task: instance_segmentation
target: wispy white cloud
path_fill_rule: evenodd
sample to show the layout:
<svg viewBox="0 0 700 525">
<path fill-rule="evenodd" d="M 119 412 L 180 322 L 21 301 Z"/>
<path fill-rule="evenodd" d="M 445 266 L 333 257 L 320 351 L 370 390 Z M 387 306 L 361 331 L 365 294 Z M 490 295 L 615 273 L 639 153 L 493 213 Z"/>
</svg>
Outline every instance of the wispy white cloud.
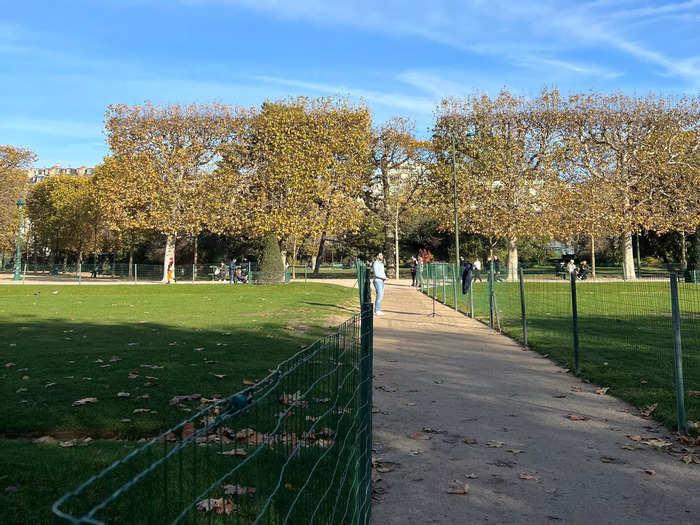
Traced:
<svg viewBox="0 0 700 525">
<path fill-rule="evenodd" d="M 94 139 L 101 136 L 102 128 L 102 123 L 76 121 L 72 120 L 52 119 L 39 119 L 19 116 L 17 117 L 6 117 L 0 120 L 0 128 L 6 132 L 39 134 L 73 138 L 80 139 Z"/>
</svg>

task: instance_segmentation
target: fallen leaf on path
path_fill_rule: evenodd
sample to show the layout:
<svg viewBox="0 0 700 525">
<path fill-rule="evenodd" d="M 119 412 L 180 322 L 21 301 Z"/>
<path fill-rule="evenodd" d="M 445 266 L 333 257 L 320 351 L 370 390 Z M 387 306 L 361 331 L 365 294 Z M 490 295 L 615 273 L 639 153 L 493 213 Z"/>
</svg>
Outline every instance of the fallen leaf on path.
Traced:
<svg viewBox="0 0 700 525">
<path fill-rule="evenodd" d="M 655 448 L 661 449 L 672 446 L 672 443 L 670 442 L 654 438 L 644 438 L 641 442 L 645 444 L 649 445 Z"/>
<path fill-rule="evenodd" d="M 576 387 L 571 387 L 571 391 L 574 392 L 583 392 L 583 391 L 582 387 L 578 386 L 574 386 Z"/>
<path fill-rule="evenodd" d="M 485 442 L 485 444 L 486 446 L 492 448 L 499 448 L 503 446 L 504 444 L 504 442 L 492 440 Z"/>
<path fill-rule="evenodd" d="M 418 432 L 417 432 L 410 434 L 408 437 L 413 440 L 422 440 L 426 438 L 424 435 Z"/>
<path fill-rule="evenodd" d="M 477 479 L 479 476 L 475 474 L 471 473 L 472 474 L 465 474 L 465 477 L 468 479 Z"/>
<path fill-rule="evenodd" d="M 464 443 L 470 445 L 474 445 L 478 443 L 479 442 L 475 439 L 468 438 L 463 440 Z"/>
<path fill-rule="evenodd" d="M 641 449 L 644 448 L 639 445 L 629 444 L 627 444 L 622 446 L 622 449 L 632 451 Z"/>
<path fill-rule="evenodd" d="M 526 472 L 519 474 L 519 478 L 525 480 L 537 480 L 538 478 L 531 473 L 527 472 Z"/>
<path fill-rule="evenodd" d="M 623 464 L 627 462 L 618 458 L 608 456 L 604 456 L 600 458 L 603 463 Z"/>
<path fill-rule="evenodd" d="M 691 463 L 696 464 L 700 464 L 700 457 L 692 453 L 688 453 L 688 454 L 682 456 L 681 459 L 685 464 L 689 464 Z"/>
<path fill-rule="evenodd" d="M 515 449 L 509 449 L 508 452 L 513 453 L 515 455 L 525 452 L 523 450 Z"/>
<path fill-rule="evenodd" d="M 566 416 L 569 420 L 574 421 L 586 421 L 590 419 L 589 417 L 575 414 L 574 415 L 573 413 Z"/>
<path fill-rule="evenodd" d="M 635 434 L 631 434 L 626 436 L 627 437 L 631 440 L 634 441 L 638 442 L 641 441 L 642 437 L 639 435 Z"/>
<path fill-rule="evenodd" d="M 425 453 L 421 450 L 410 450 L 408 453 L 409 455 L 414 456 L 422 455 Z"/>
<path fill-rule="evenodd" d="M 649 469 L 645 469 L 644 472 L 646 474 L 650 476 L 656 475 L 655 474 L 655 470 Z"/>
<path fill-rule="evenodd" d="M 469 485 L 467 484 L 463 484 L 465 485 L 455 486 L 447 490 L 448 495 L 449 494 L 456 495 L 464 495 L 468 494 L 469 490 Z"/>
<path fill-rule="evenodd" d="M 567 396 L 567 394 L 562 393 L 558 393 L 553 395 L 554 398 L 566 398 Z"/>
<path fill-rule="evenodd" d="M 94 397 L 89 397 L 87 398 L 83 398 L 75 401 L 72 405 L 74 407 L 85 405 L 85 404 L 96 403 L 99 401 L 98 398 Z"/>
<path fill-rule="evenodd" d="M 653 403 L 644 409 L 640 411 L 640 415 L 643 417 L 649 417 L 654 412 L 658 405 L 658 403 Z"/>
<path fill-rule="evenodd" d="M 596 390 L 596 394 L 600 395 L 604 395 L 608 392 L 609 388 L 610 387 L 604 387 Z"/>
<path fill-rule="evenodd" d="M 410 402 L 406 403 L 406 406 L 416 406 L 416 403 L 414 402 Z"/>
</svg>

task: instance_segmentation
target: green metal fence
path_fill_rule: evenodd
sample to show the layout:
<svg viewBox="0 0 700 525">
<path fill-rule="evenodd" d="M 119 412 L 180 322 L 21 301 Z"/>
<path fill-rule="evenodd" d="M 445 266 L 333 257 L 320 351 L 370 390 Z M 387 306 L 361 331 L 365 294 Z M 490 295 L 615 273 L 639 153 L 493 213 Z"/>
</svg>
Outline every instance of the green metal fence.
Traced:
<svg viewBox="0 0 700 525">
<path fill-rule="evenodd" d="M 425 270 L 423 292 L 505 333 L 602 387 L 610 386 L 610 393 L 627 400 L 641 408 L 651 408 L 653 415 L 670 426 L 685 428 L 685 419 L 695 422 L 700 421 L 700 286 L 672 274 L 656 280 L 617 281 L 567 280 L 543 280 L 539 275 L 531 276 L 521 270 L 519 280 L 506 282 L 492 278 L 488 271 L 482 282 L 472 281 L 469 294 L 464 295 L 451 265 L 444 263 L 430 263 Z M 678 290 L 675 298 L 672 293 L 674 286 Z M 674 307 L 678 318 L 674 324 Z M 686 417 L 680 415 L 683 407 Z"/>
<path fill-rule="evenodd" d="M 263 380 L 229 397 L 218 399 L 201 399 L 201 409 L 189 419 L 161 434 L 63 496 L 52 507 L 56 515 L 72 523 L 163 523 L 370 524 L 371 511 L 372 306 L 365 302 L 361 311 L 334 331 L 280 364 Z"/>
</svg>

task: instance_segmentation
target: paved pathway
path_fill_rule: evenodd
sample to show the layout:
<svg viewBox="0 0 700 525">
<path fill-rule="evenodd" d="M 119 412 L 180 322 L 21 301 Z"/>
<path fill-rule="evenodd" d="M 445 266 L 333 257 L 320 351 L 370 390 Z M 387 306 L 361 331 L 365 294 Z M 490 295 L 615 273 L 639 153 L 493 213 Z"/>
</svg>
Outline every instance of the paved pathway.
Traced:
<svg viewBox="0 0 700 525">
<path fill-rule="evenodd" d="M 631 434 L 667 439 L 670 434 L 654 422 L 633 415 L 635 410 L 611 396 L 595 394 L 596 387 L 582 382 L 534 352 L 522 350 L 515 342 L 439 304 L 435 308 L 441 317 L 430 318 L 431 301 L 402 282 L 387 285 L 383 317 L 375 317 L 375 355 L 374 434 L 375 458 L 398 464 L 394 471 L 382 473 L 376 488 L 384 492 L 373 506 L 374 524 L 567 523 L 583 524 L 700 523 L 700 465 L 685 465 L 677 457 L 642 444 L 635 451 L 621 448 L 636 443 L 625 436 Z M 469 485 L 468 495 L 453 495 L 447 493 L 453 480 Z M 568 419 L 569 413 L 590 418 L 579 422 Z M 504 443 L 499 448 L 486 446 L 489 441 Z"/>
</svg>

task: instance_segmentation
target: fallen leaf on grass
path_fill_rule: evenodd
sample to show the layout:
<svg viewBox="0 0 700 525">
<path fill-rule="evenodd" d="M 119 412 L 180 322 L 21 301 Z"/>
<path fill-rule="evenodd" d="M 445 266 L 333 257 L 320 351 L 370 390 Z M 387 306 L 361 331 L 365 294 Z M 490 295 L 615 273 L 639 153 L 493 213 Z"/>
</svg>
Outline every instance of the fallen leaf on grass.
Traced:
<svg viewBox="0 0 700 525">
<path fill-rule="evenodd" d="M 16 390 L 16 393 L 20 393 L 27 392 L 27 388 L 21 387 Z"/>
<path fill-rule="evenodd" d="M 226 377 L 226 374 L 216 374 L 212 373 L 213 376 L 219 379 L 222 379 Z"/>
<path fill-rule="evenodd" d="M 247 452 L 245 449 L 241 448 L 236 448 L 222 452 L 219 452 L 220 455 L 229 456 L 247 456 Z"/>
<path fill-rule="evenodd" d="M 249 487 L 236 484 L 237 485 L 223 485 L 224 493 L 226 495 L 240 496 L 243 495 L 249 495 L 253 496 L 256 492 L 256 487 Z"/>
<path fill-rule="evenodd" d="M 11 367 L 16 366 L 16 363 L 12 362 L 9 362 L 5 364 L 4 367 L 8 368 Z"/>
<path fill-rule="evenodd" d="M 250 380 L 244 379 L 242 383 L 243 383 L 244 386 L 254 386 L 255 384 L 255 382 Z"/>
<path fill-rule="evenodd" d="M 700 390 L 688 390 L 687 393 L 688 396 L 693 397 L 700 397 Z"/>
<path fill-rule="evenodd" d="M 610 387 L 604 387 L 596 390 L 596 394 L 600 395 L 604 395 L 608 392 L 609 388 Z"/>
<path fill-rule="evenodd" d="M 132 413 L 135 414 L 147 413 L 151 411 L 150 409 L 146 408 L 136 408 L 138 409 L 134 409 Z"/>
<path fill-rule="evenodd" d="M 658 405 L 658 403 L 654 403 L 641 410 L 639 414 L 643 417 L 649 417 L 654 412 Z"/>
<path fill-rule="evenodd" d="M 33 443 L 38 444 L 56 443 L 57 440 L 51 436 L 46 435 L 39 438 L 33 440 Z"/>
<path fill-rule="evenodd" d="M 504 444 L 504 442 L 492 440 L 490 441 L 488 441 L 484 444 L 488 447 L 493 448 L 499 448 L 503 446 Z"/>
<path fill-rule="evenodd" d="M 519 478 L 525 480 L 537 480 L 538 478 L 531 473 L 527 472 L 526 472 L 519 474 Z"/>
<path fill-rule="evenodd" d="M 237 505 L 235 505 L 229 500 L 222 498 L 210 498 L 197 502 L 196 509 L 204 513 L 212 511 L 218 514 L 224 514 L 228 515 L 237 509 Z"/>
<path fill-rule="evenodd" d="M 469 485 L 467 484 L 463 484 L 465 485 L 455 486 L 447 490 L 448 495 L 449 494 L 456 495 L 464 495 L 468 494 L 469 490 Z"/>
<path fill-rule="evenodd" d="M 577 415 L 572 413 L 566 416 L 569 420 L 574 421 L 585 421 L 590 419 L 589 417 L 585 416 Z"/>
<path fill-rule="evenodd" d="M 75 401 L 72 405 L 74 407 L 85 405 L 85 404 L 96 403 L 99 401 L 98 398 L 94 397 L 89 397 L 87 398 L 83 398 Z"/>
<path fill-rule="evenodd" d="M 117 394 L 117 398 L 128 398 L 132 395 L 128 392 L 118 392 Z"/>
<path fill-rule="evenodd" d="M 202 397 L 201 394 L 191 394 L 187 395 L 179 395 L 175 396 L 169 400 L 169 405 L 173 406 L 178 404 L 183 401 L 196 400 L 200 399 Z"/>
<path fill-rule="evenodd" d="M 182 439 L 183 441 L 194 434 L 195 430 L 194 427 L 194 423 L 191 421 L 189 421 L 183 425 L 182 432 Z"/>
</svg>

